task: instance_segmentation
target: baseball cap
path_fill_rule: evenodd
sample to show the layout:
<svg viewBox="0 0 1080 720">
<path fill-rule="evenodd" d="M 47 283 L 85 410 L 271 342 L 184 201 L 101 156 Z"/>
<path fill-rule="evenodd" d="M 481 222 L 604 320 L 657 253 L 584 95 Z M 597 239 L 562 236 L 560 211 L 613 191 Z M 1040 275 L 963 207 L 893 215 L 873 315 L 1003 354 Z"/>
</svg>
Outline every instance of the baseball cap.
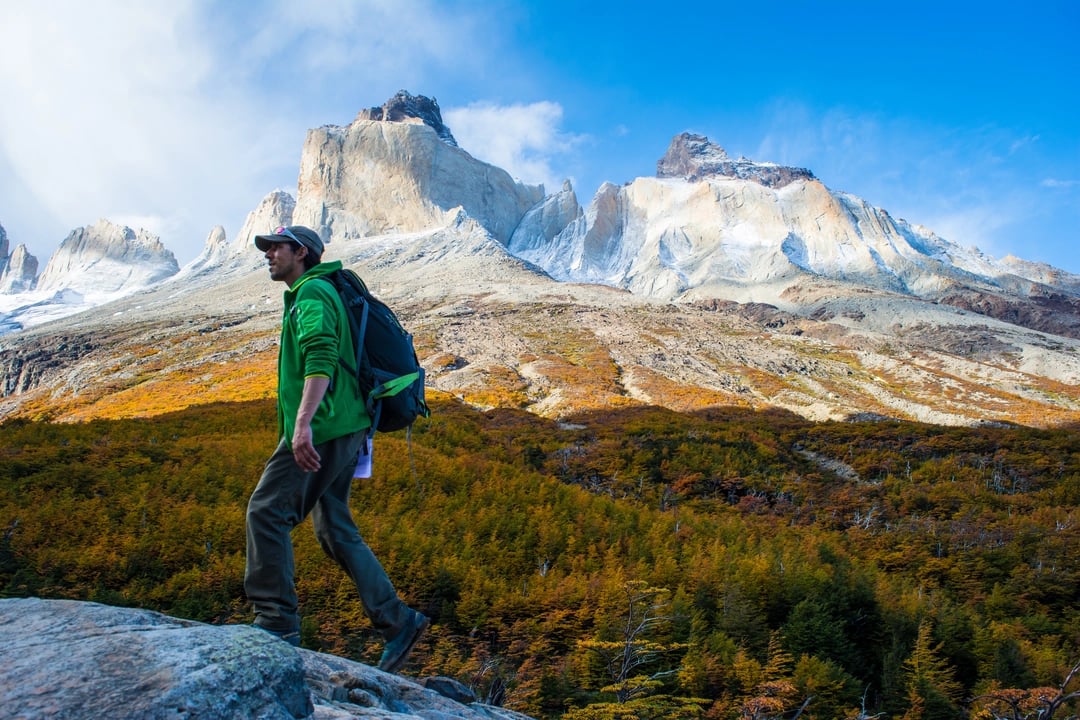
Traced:
<svg viewBox="0 0 1080 720">
<path fill-rule="evenodd" d="M 294 242 L 307 248 L 317 259 L 321 259 L 324 248 L 323 242 L 317 233 L 306 226 L 298 225 L 278 227 L 272 234 L 256 236 L 254 242 L 259 250 L 265 252 L 272 243 L 289 242 Z"/>
</svg>

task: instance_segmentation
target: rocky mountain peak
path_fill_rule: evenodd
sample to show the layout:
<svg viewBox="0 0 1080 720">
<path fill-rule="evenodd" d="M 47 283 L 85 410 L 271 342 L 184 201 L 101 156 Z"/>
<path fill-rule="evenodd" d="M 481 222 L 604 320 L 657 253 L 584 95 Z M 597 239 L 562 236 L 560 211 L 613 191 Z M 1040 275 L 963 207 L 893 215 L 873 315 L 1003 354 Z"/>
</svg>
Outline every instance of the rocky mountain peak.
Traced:
<svg viewBox="0 0 1080 720">
<path fill-rule="evenodd" d="M 413 95 L 405 90 L 401 90 L 382 105 L 361 110 L 355 119 L 360 120 L 392 122 L 407 122 L 416 119 L 433 128 L 442 140 L 453 147 L 459 147 L 450 130 L 443 122 L 440 109 L 436 100 L 422 95 Z"/>
<path fill-rule="evenodd" d="M 520 184 L 504 170 L 478 160 L 457 145 L 442 122 L 436 101 L 402 91 L 381 107 L 362 111 L 348 127 L 325 126 L 309 131 L 302 151 L 295 210 L 292 222 L 314 228 L 328 244 L 352 237 L 420 231 L 443 226 L 463 210 L 504 245 L 527 211 L 544 199 L 543 187 Z"/>
<path fill-rule="evenodd" d="M 33 289 L 37 277 L 38 261 L 27 249 L 25 245 L 19 244 L 7 259 L 0 257 L 0 293 L 15 294 Z"/>
<path fill-rule="evenodd" d="M 733 160 L 722 147 L 710 141 L 706 136 L 685 132 L 674 137 L 666 153 L 657 163 L 657 178 L 674 178 L 697 181 L 710 177 L 730 178 L 753 181 L 767 187 L 778 188 L 799 180 L 815 180 L 813 173 L 807 169 L 783 166 L 770 163 L 758 163 L 742 157 Z"/>
<path fill-rule="evenodd" d="M 8 256 L 9 241 L 5 230 L 1 224 L 0 227 L 0 268 L 2 268 Z"/>
<path fill-rule="evenodd" d="M 71 289 L 91 294 L 125 293 L 152 285 L 179 272 L 179 266 L 172 252 L 166 249 L 159 237 L 143 229 L 137 230 L 102 219 L 93 225 L 73 230 L 50 259 L 38 281 L 37 290 L 54 290 Z"/>
<path fill-rule="evenodd" d="M 297 200 L 285 190 L 276 189 L 265 196 L 256 208 L 249 213 L 237 237 L 231 243 L 231 253 L 261 260 L 261 255 L 256 249 L 253 243 L 255 235 L 269 233 L 279 226 L 293 225 L 293 217 Z"/>
</svg>

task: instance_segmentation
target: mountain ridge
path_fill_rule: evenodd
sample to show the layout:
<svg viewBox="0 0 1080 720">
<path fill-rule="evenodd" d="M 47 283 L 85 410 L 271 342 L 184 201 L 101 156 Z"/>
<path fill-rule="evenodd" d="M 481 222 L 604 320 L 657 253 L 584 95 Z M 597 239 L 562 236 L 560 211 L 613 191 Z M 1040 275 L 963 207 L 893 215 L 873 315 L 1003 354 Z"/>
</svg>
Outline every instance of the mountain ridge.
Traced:
<svg viewBox="0 0 1080 720">
<path fill-rule="evenodd" d="M 240 234 L 230 242 L 215 228 L 200 258 L 153 287 L 71 319 L 0 338 L 4 352 L 0 416 L 47 414 L 62 419 L 149 411 L 167 395 L 176 403 L 265 396 L 273 392 L 263 364 L 271 360 L 281 288 L 267 280 L 263 258 L 250 245 L 251 235 L 283 223 L 317 227 L 327 242 L 327 255 L 359 270 L 377 293 L 394 303 L 416 337 L 432 390 L 455 394 L 480 407 L 513 406 L 552 416 L 604 405 L 655 404 L 686 410 L 721 404 L 782 407 L 813 419 L 843 419 L 864 412 L 944 424 L 1013 421 L 1047 424 L 1073 423 L 1080 414 L 1079 279 L 1063 271 L 1014 260 L 1004 264 L 953 244 L 848 194 L 832 192 L 809 172 L 731 158 L 701 135 L 678 134 L 657 166 L 660 177 L 603 185 L 584 208 L 569 182 L 549 196 L 445 141 L 428 122 L 372 120 L 363 112 L 348 127 L 324 126 L 308 132 L 301 159 L 297 198 L 274 190 L 250 213 Z M 49 357 L 58 340 L 85 350 L 58 362 Z"/>
</svg>

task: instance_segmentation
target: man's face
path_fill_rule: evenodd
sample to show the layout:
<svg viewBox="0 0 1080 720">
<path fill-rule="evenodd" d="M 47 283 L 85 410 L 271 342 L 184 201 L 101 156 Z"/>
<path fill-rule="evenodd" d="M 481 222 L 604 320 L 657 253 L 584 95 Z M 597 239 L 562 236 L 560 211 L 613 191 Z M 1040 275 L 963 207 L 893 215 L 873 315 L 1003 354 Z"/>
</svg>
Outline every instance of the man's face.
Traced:
<svg viewBox="0 0 1080 720">
<path fill-rule="evenodd" d="M 303 259 L 306 250 L 292 242 L 276 242 L 271 244 L 264 254 L 268 262 L 271 280 L 286 282 L 290 287 L 305 271 Z"/>
</svg>

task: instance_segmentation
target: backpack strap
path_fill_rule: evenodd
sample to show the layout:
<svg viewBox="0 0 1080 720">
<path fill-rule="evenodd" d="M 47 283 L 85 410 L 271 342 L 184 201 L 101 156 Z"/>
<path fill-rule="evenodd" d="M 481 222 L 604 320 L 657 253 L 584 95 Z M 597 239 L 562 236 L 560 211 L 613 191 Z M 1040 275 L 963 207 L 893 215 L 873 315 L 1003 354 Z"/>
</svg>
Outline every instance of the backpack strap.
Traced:
<svg viewBox="0 0 1080 720">
<path fill-rule="evenodd" d="M 378 399 L 394 396 L 411 385 L 420 378 L 420 373 L 417 371 L 396 377 L 381 383 L 371 390 L 371 398 Z"/>
<path fill-rule="evenodd" d="M 355 346 L 354 351 L 357 367 L 358 378 L 363 368 L 360 367 L 361 363 L 363 343 L 366 332 L 368 319 L 369 305 L 365 300 L 362 304 L 361 317 L 357 328 L 353 328 L 355 333 L 354 342 Z M 346 315 L 351 319 L 351 315 L 346 308 Z"/>
</svg>

